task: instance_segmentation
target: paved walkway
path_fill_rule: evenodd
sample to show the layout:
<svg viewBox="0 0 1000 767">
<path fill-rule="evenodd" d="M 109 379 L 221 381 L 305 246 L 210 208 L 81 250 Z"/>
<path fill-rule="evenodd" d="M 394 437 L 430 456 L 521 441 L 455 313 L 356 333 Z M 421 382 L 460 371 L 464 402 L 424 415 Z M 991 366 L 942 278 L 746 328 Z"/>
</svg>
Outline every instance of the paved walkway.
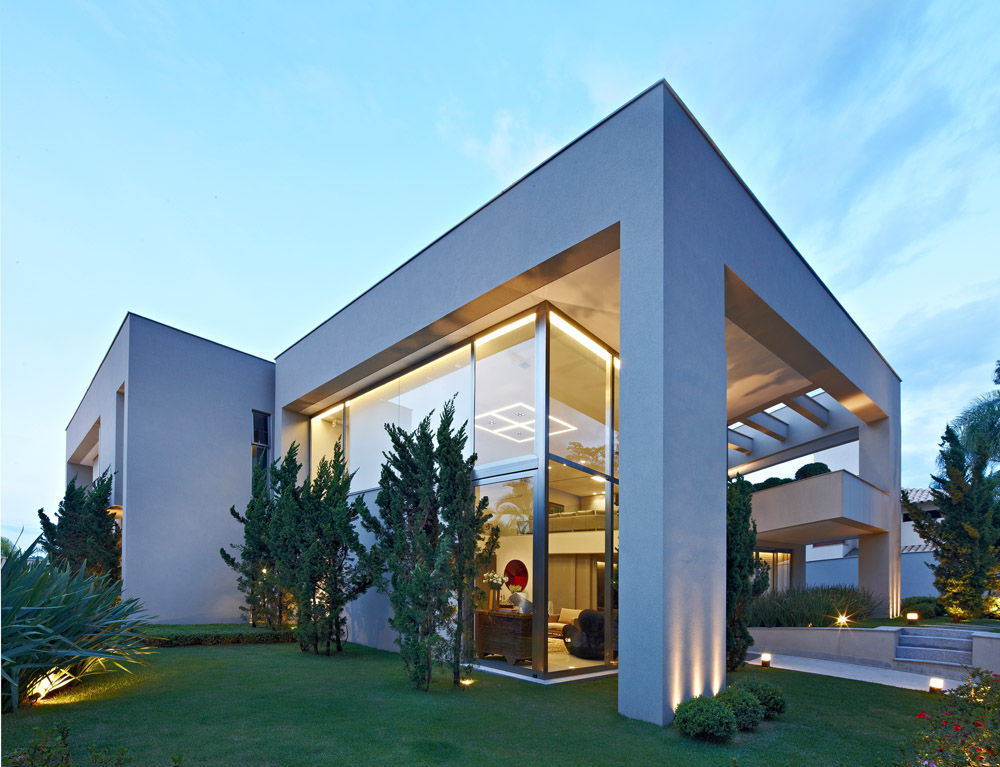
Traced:
<svg viewBox="0 0 1000 767">
<path fill-rule="evenodd" d="M 927 691 L 930 675 L 926 675 L 883 668 L 780 654 L 772 654 L 771 667 L 781 669 L 843 678 L 903 688 Z M 945 687 L 949 689 L 958 685 L 960 681 L 945 679 Z M 748 660 L 748 664 L 760 666 L 758 659 Z"/>
</svg>

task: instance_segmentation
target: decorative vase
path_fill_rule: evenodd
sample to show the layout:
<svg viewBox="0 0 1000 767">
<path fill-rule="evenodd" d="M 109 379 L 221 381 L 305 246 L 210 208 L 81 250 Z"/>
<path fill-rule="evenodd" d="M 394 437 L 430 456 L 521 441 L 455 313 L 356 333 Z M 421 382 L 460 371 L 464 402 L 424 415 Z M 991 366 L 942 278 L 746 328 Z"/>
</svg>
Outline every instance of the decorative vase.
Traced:
<svg viewBox="0 0 1000 767">
<path fill-rule="evenodd" d="M 490 589 L 490 599 L 489 610 L 494 611 L 499 609 L 500 600 L 499 595 L 499 589 Z"/>
</svg>

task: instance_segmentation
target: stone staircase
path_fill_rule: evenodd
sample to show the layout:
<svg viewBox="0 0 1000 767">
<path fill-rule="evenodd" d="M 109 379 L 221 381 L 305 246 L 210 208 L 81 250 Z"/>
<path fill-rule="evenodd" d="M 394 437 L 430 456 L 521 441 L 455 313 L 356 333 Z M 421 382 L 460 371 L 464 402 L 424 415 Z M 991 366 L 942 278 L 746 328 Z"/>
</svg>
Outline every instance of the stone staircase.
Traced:
<svg viewBox="0 0 1000 767">
<path fill-rule="evenodd" d="M 952 679 L 964 679 L 964 669 L 972 665 L 972 630 L 945 628 L 904 627 L 898 634 L 895 655 L 896 664 L 899 670 L 930 674 Z"/>
</svg>

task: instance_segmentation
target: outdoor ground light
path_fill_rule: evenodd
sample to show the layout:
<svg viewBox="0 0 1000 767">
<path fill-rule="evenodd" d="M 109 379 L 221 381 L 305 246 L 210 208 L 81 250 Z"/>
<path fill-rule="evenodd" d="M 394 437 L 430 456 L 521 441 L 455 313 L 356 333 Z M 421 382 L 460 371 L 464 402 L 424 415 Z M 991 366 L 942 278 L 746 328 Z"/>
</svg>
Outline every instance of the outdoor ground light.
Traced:
<svg viewBox="0 0 1000 767">
<path fill-rule="evenodd" d="M 765 652 L 761 654 L 760 658 L 761 668 L 770 668 L 772 658 L 771 653 Z"/>
<path fill-rule="evenodd" d="M 943 693 L 945 684 L 944 679 L 937 677 L 931 677 L 929 681 L 929 692 L 934 693 Z"/>
<path fill-rule="evenodd" d="M 916 612 L 907 612 L 906 617 L 907 623 L 910 625 L 915 625 L 919 618 L 919 614 Z"/>
</svg>

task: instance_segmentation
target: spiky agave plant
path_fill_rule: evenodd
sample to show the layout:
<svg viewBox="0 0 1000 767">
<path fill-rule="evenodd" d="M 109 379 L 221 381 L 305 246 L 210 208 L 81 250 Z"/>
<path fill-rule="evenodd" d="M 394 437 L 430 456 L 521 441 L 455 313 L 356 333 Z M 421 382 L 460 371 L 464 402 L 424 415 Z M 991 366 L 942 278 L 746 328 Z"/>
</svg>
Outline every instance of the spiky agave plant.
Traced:
<svg viewBox="0 0 1000 767">
<path fill-rule="evenodd" d="M 4 710 L 15 710 L 20 702 L 39 698 L 84 676 L 118 668 L 128 671 L 125 664 L 142 662 L 142 656 L 148 653 L 147 638 L 140 631 L 149 618 L 138 599 L 122 600 L 120 583 L 106 576 L 88 576 L 82 568 L 75 572 L 64 566 L 38 563 L 35 553 L 38 539 L 22 551 L 14 551 L 2 565 L 2 626 L 2 704 Z"/>
</svg>

